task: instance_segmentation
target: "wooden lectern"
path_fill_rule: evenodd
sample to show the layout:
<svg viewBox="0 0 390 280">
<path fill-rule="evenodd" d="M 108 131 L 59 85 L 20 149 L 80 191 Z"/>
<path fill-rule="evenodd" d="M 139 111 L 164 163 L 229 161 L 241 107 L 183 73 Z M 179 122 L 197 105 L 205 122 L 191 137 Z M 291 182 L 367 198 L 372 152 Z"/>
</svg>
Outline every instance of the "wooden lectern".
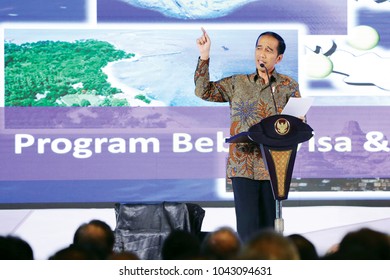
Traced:
<svg viewBox="0 0 390 280">
<path fill-rule="evenodd" d="M 280 114 L 267 117 L 251 127 L 247 132 L 242 132 L 225 140 L 228 143 L 248 143 L 253 142 L 259 145 L 261 150 L 263 160 L 270 175 L 270 179 L 274 197 L 276 202 L 276 209 L 275 230 L 282 233 L 284 230 L 284 222 L 282 216 L 282 200 L 286 200 L 288 196 L 298 144 L 309 140 L 313 135 L 313 129 L 299 118 L 289 115 Z"/>
</svg>

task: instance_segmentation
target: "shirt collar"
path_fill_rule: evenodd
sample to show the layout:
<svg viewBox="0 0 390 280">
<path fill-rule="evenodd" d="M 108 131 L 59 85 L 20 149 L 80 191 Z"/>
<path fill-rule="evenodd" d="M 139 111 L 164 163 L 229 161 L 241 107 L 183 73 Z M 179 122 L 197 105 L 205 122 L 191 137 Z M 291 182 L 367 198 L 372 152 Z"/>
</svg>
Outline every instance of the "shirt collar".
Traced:
<svg viewBox="0 0 390 280">
<path fill-rule="evenodd" d="M 279 73 L 275 70 L 277 69 L 275 67 L 274 70 L 270 76 L 271 83 L 277 81 L 278 77 L 279 77 Z M 256 71 L 252 74 L 253 76 L 253 82 L 255 83 L 260 79 L 261 79 L 259 75 L 258 76 L 257 68 Z"/>
</svg>

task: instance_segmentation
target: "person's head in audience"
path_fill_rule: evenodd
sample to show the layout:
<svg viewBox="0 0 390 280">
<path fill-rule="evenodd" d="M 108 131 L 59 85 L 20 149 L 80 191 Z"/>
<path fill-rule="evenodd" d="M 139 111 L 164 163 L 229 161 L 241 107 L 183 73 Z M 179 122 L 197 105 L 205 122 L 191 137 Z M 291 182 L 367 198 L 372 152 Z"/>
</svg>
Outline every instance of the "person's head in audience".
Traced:
<svg viewBox="0 0 390 280">
<path fill-rule="evenodd" d="M 88 223 L 82 224 L 75 232 L 73 240 L 73 244 L 91 250 L 95 251 L 98 255 L 100 259 L 106 259 L 112 254 L 113 248 L 115 242 L 115 238 L 114 234 L 112 230 L 108 224 L 100 220 L 92 220 Z"/>
<path fill-rule="evenodd" d="M 319 257 L 316 249 L 313 243 L 303 236 L 299 234 L 292 234 L 287 237 L 294 243 L 298 250 L 299 254 L 301 260 L 314 260 L 319 259 Z"/>
<path fill-rule="evenodd" d="M 10 236 L 0 236 L 0 260 L 33 260 L 34 256 L 33 251 L 30 245 L 26 241 L 19 237 L 8 235 Z"/>
<path fill-rule="evenodd" d="M 241 248 L 241 242 L 237 234 L 230 228 L 226 227 L 223 227 L 211 233 L 207 234 L 201 245 L 201 253 L 203 258 L 209 259 L 222 260 L 233 259 L 237 258 Z"/>
<path fill-rule="evenodd" d="M 198 259 L 200 255 L 200 241 L 198 237 L 191 233 L 187 231 L 181 230 L 172 230 L 166 238 L 163 243 L 161 251 L 161 256 L 163 260 L 185 260 Z"/>
<path fill-rule="evenodd" d="M 299 260 L 299 254 L 297 249 L 295 245 L 289 238 L 285 237 L 281 234 L 273 230 L 267 229 L 269 230 L 263 230 L 254 235 L 244 246 L 241 254 L 239 259 L 252 260 Z"/>
<path fill-rule="evenodd" d="M 94 250 L 86 247 L 73 244 L 72 244 L 67 247 L 59 250 L 52 255 L 49 259 L 50 260 L 97 260 L 101 259 L 100 255 Z"/>
<path fill-rule="evenodd" d="M 342 239 L 334 253 L 331 253 L 324 257 L 325 259 L 348 260 L 390 260 L 390 236 L 386 234 L 379 231 L 374 230 L 367 228 L 363 228 L 356 231 L 352 231 L 346 234 Z"/>
</svg>

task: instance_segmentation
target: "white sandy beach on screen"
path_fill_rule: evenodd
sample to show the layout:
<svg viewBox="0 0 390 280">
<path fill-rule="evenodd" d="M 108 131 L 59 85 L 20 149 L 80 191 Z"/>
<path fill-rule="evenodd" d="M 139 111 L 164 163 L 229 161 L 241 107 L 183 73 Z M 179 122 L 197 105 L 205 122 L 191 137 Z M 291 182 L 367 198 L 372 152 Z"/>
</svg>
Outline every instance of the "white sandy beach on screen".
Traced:
<svg viewBox="0 0 390 280">
<path fill-rule="evenodd" d="M 113 66 L 117 63 L 121 61 L 126 61 L 130 62 L 138 60 L 141 57 L 137 54 L 132 58 L 108 63 L 102 70 L 107 76 L 107 82 L 111 84 L 111 86 L 119 89 L 123 92 L 113 95 L 119 99 L 126 99 L 131 107 L 154 106 L 167 106 L 163 102 L 151 99 L 142 91 L 138 89 L 129 86 L 121 82 L 114 74 L 113 70 Z M 147 97 L 151 101 L 149 104 L 134 97 L 138 95 L 143 95 Z"/>
</svg>

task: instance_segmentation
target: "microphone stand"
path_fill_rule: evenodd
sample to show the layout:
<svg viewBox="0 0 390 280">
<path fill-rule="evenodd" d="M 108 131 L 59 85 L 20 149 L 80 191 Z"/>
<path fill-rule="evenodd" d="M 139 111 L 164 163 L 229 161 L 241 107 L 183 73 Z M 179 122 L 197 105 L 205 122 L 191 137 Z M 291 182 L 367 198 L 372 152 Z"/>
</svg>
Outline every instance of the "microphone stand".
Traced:
<svg viewBox="0 0 390 280">
<path fill-rule="evenodd" d="M 261 67 L 265 69 L 268 81 L 268 82 L 270 89 L 273 102 L 275 110 L 275 114 L 279 114 L 277 108 L 275 99 L 274 94 L 272 87 L 271 81 L 267 67 L 265 67 L 264 63 L 261 63 L 260 66 Z"/>
<path fill-rule="evenodd" d="M 274 223 L 274 225 L 275 231 L 282 234 L 284 230 L 284 221 L 282 217 L 282 200 L 277 200 L 275 194 L 274 195 L 276 206 L 276 217 Z M 267 67 L 262 63 L 261 62 L 260 67 L 265 68 L 266 74 L 268 79 L 268 83 L 270 88 L 272 98 L 275 110 L 275 114 L 279 114 L 277 108 L 273 90 L 272 88 L 271 81 Z"/>
</svg>

